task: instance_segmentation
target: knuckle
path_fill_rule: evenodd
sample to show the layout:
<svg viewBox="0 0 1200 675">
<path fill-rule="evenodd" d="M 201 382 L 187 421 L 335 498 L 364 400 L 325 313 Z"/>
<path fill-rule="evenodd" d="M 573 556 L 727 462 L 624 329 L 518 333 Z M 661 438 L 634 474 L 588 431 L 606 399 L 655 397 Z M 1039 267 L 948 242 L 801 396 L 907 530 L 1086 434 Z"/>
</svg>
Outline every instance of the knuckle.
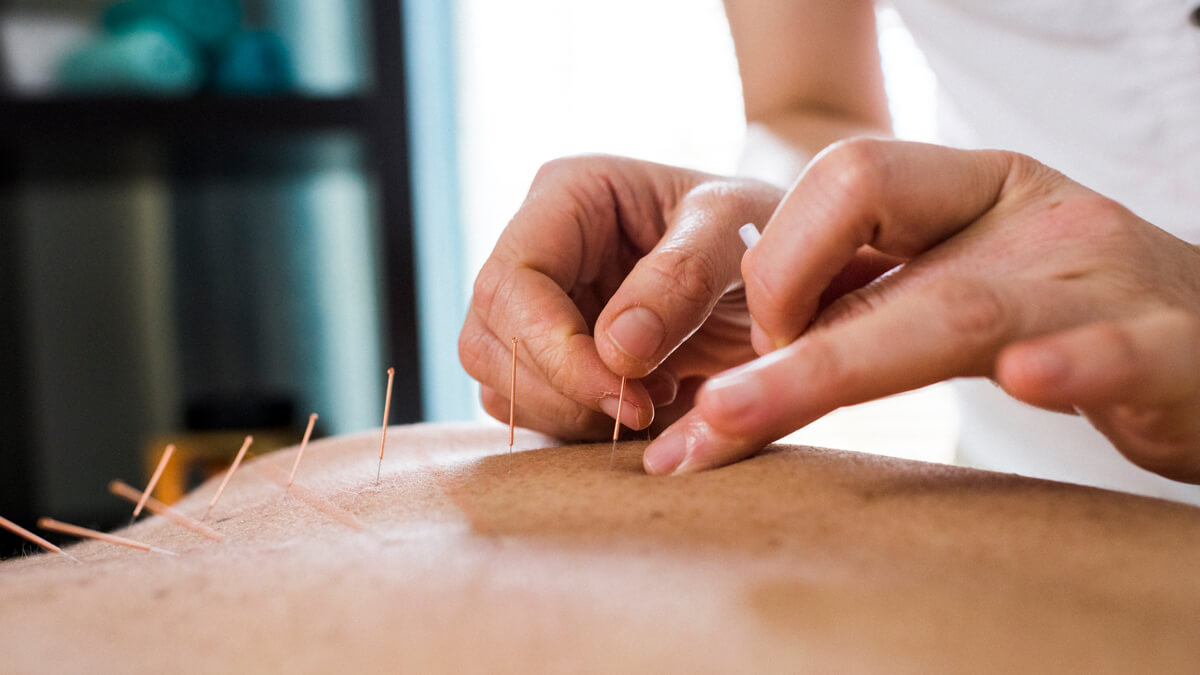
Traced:
<svg viewBox="0 0 1200 675">
<path fill-rule="evenodd" d="M 1017 185 L 1037 185 L 1041 183 L 1053 173 L 1047 166 L 1028 155 L 1019 152 L 1002 150 L 992 151 L 1008 165 L 1008 177 L 1010 182 Z"/>
<path fill-rule="evenodd" d="M 835 343 L 823 332 L 816 332 L 802 342 L 801 352 L 809 370 L 803 375 L 811 388 L 835 391 L 845 389 L 851 382 L 852 376 Z"/>
<path fill-rule="evenodd" d="M 572 175 L 577 168 L 581 160 L 576 156 L 566 156 L 552 159 L 542 164 L 538 169 L 534 178 L 534 184 L 539 184 L 547 182 L 552 182 L 564 175 Z"/>
<path fill-rule="evenodd" d="M 543 163 L 536 172 L 533 183 L 537 185 L 549 182 L 553 183 L 564 179 L 571 179 L 577 176 L 582 172 L 589 172 L 606 166 L 613 161 L 613 157 L 597 154 L 583 154 L 559 157 Z"/>
<path fill-rule="evenodd" d="M 458 344 L 458 356 L 461 364 L 469 376 L 480 382 L 484 382 L 487 375 L 486 342 L 489 336 L 479 329 L 468 326 L 460 333 Z"/>
<path fill-rule="evenodd" d="M 827 307 L 818 317 L 815 325 L 823 327 L 831 326 L 866 315 L 876 310 L 880 305 L 883 299 L 882 294 L 877 284 L 873 284 L 840 297 Z"/>
<path fill-rule="evenodd" d="M 937 285 L 933 290 L 934 309 L 944 318 L 949 329 L 957 339 L 969 346 L 978 346 L 998 343 L 1011 329 L 1011 315 L 996 288 L 980 281 L 960 279 Z"/>
<path fill-rule="evenodd" d="M 1007 169 L 999 194 L 999 198 L 1016 198 L 1019 202 L 1034 203 L 1049 199 L 1057 202 L 1065 197 L 1073 203 L 1083 196 L 1078 191 L 1079 186 L 1071 181 L 1061 173 L 1032 157 L 1018 152 L 999 150 L 978 151 L 996 158 Z"/>
<path fill-rule="evenodd" d="M 750 179 L 738 178 L 723 178 L 702 181 L 690 188 L 687 194 L 686 201 L 712 215 L 714 220 L 722 223 L 767 222 L 783 196 L 783 192 L 778 187 Z"/>
<path fill-rule="evenodd" d="M 1139 352 L 1133 338 L 1125 327 L 1114 322 L 1105 322 L 1096 326 L 1096 335 L 1116 357 L 1116 362 L 1127 368 L 1139 361 Z"/>
<path fill-rule="evenodd" d="M 720 275 L 715 264 L 709 255 L 704 252 L 671 248 L 667 248 L 656 252 L 644 259 L 646 271 L 658 278 L 660 282 L 656 286 L 662 290 L 662 297 L 673 303 L 680 302 L 690 307 L 708 307 L 714 304 L 725 291 L 727 285 Z"/>
<path fill-rule="evenodd" d="M 1050 212 L 1051 223 L 1055 228 L 1055 233 L 1062 237 L 1085 237 L 1094 242 L 1103 242 L 1121 244 L 1129 233 L 1129 212 L 1119 203 L 1101 195 L 1092 193 L 1071 197 L 1063 206 Z"/>
<path fill-rule="evenodd" d="M 472 291 L 471 308 L 486 322 L 489 318 L 508 276 L 498 263 L 493 260 L 488 260 L 485 264 L 476 278 Z"/>
<path fill-rule="evenodd" d="M 887 178 L 890 152 L 885 141 L 868 138 L 857 138 L 838 142 L 827 148 L 820 159 L 813 164 L 813 169 L 820 172 L 820 177 L 843 193 L 856 196 L 879 194 Z"/>
<path fill-rule="evenodd" d="M 1142 359 L 1134 339 L 1125 326 L 1111 321 L 1107 321 L 1092 327 L 1095 337 L 1112 358 L 1106 359 L 1109 376 L 1118 388 L 1136 386 L 1144 374 L 1138 365 Z"/>
</svg>

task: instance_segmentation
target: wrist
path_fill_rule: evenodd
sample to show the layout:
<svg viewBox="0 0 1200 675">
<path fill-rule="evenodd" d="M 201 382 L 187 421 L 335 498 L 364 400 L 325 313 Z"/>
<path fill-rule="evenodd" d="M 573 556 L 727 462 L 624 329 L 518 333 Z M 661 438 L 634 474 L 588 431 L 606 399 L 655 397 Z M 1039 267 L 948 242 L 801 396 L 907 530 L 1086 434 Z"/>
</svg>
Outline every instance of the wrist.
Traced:
<svg viewBox="0 0 1200 675">
<path fill-rule="evenodd" d="M 810 111 L 795 111 L 765 119 L 749 120 L 736 175 L 763 181 L 784 188 L 790 186 L 813 158 L 826 147 L 838 141 L 861 136 L 892 138 L 890 129 L 866 124 L 841 115 Z"/>
</svg>

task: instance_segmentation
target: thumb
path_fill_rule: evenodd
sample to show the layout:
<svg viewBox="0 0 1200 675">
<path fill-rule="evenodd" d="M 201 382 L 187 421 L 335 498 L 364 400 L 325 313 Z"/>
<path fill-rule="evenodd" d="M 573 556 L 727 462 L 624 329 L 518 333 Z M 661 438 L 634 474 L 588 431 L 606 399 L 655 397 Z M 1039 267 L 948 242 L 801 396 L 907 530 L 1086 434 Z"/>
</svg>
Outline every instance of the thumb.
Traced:
<svg viewBox="0 0 1200 675">
<path fill-rule="evenodd" d="M 779 197 L 762 199 L 766 190 L 753 184 L 702 185 L 682 200 L 673 222 L 655 248 L 638 261 L 609 301 L 596 321 L 596 345 L 602 359 L 617 373 L 633 377 L 642 377 L 652 371 L 704 323 L 721 297 L 741 285 L 740 262 L 745 249 L 736 230 L 749 219 L 764 222 Z"/>
</svg>

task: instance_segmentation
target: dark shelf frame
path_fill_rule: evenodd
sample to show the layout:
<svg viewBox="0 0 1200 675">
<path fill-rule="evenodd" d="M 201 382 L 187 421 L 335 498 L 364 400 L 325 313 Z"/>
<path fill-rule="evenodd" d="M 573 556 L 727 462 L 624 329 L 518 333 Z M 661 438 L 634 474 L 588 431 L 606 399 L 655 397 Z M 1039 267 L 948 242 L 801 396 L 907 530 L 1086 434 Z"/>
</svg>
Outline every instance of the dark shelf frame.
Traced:
<svg viewBox="0 0 1200 675">
<path fill-rule="evenodd" d="M 34 432 L 23 409 L 27 378 L 20 355 L 27 353 L 18 329 L 22 302 L 11 242 L 15 212 L 8 200 L 17 184 L 31 177 L 22 174 L 19 159 L 30 143 L 47 142 L 51 148 L 72 140 L 102 138 L 119 141 L 147 137 L 169 143 L 218 138 L 252 139 L 337 131 L 358 135 L 367 154 L 367 169 L 375 178 L 379 215 L 385 333 L 381 338 L 386 363 L 396 366 L 397 380 L 392 402 L 392 422 L 399 423 L 422 420 L 413 216 L 409 157 L 406 67 L 402 0 L 368 0 L 368 34 L 371 46 L 371 86 L 364 93 L 339 97 L 316 97 L 295 95 L 226 97 L 210 94 L 181 98 L 115 98 L 63 96 L 40 98 L 0 97 L 0 297 L 15 315 L 0 318 L 10 328 L 0 331 L 0 345 L 9 355 L 0 377 L 17 376 L 0 395 L 8 414 L 0 414 L 5 423 L 6 448 L 6 471 L 0 472 L 0 490 L 10 514 L 19 520 L 32 517 L 35 509 L 33 445 Z M 85 171 L 120 172 L 121 165 L 107 166 L 104 157 L 88 157 Z M 0 532 L 0 558 L 13 552 L 15 540 Z"/>
<path fill-rule="evenodd" d="M 59 96 L 31 99 L 0 97 L 0 136 L 10 139 L 46 136 L 57 137 L 90 136 L 100 133 L 124 135 L 188 136 L 198 134 L 252 135 L 267 132 L 304 132 L 341 129 L 358 131 L 371 128 L 376 118 L 375 111 L 388 102 L 373 94 L 358 96 L 320 98 L 300 96 L 226 97 L 211 95 L 172 99 Z"/>
</svg>

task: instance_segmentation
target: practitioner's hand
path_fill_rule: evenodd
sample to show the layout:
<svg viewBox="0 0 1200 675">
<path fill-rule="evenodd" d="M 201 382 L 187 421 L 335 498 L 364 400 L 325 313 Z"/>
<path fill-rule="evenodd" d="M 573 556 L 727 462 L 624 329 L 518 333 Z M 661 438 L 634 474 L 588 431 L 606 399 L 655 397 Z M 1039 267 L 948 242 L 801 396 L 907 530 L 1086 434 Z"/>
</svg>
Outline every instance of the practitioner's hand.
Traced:
<svg viewBox="0 0 1200 675">
<path fill-rule="evenodd" d="M 769 222 L 760 242 L 742 263 L 756 349 L 767 356 L 710 379 L 698 394 L 695 408 L 650 446 L 644 459 L 647 470 L 656 473 L 702 469 L 734 461 L 838 408 L 959 376 L 990 376 L 1014 397 L 1042 408 L 1081 412 L 1135 464 L 1177 480 L 1200 482 L 1200 252 L 1114 203 L 1024 156 L 994 151 L 969 152 L 919 144 L 882 141 L 852 141 L 832 147 L 812 163 Z M 881 251 L 909 261 L 871 283 L 844 295 L 830 283 L 843 267 L 868 251 Z"/>
<path fill-rule="evenodd" d="M 482 384 L 482 406 L 497 419 L 508 421 L 512 337 L 519 337 L 516 423 L 565 438 L 597 438 L 611 433 L 622 375 L 629 376 L 621 419 L 626 426 L 645 429 L 658 415 L 670 422 L 691 405 L 691 395 L 702 378 L 753 358 L 739 268 L 744 249 L 735 231 L 744 222 L 766 222 L 784 192 L 760 182 L 721 178 L 692 171 L 616 157 L 580 157 L 550 162 L 538 173 L 526 199 L 481 270 L 459 344 L 460 358 L 468 373 Z"/>
</svg>

